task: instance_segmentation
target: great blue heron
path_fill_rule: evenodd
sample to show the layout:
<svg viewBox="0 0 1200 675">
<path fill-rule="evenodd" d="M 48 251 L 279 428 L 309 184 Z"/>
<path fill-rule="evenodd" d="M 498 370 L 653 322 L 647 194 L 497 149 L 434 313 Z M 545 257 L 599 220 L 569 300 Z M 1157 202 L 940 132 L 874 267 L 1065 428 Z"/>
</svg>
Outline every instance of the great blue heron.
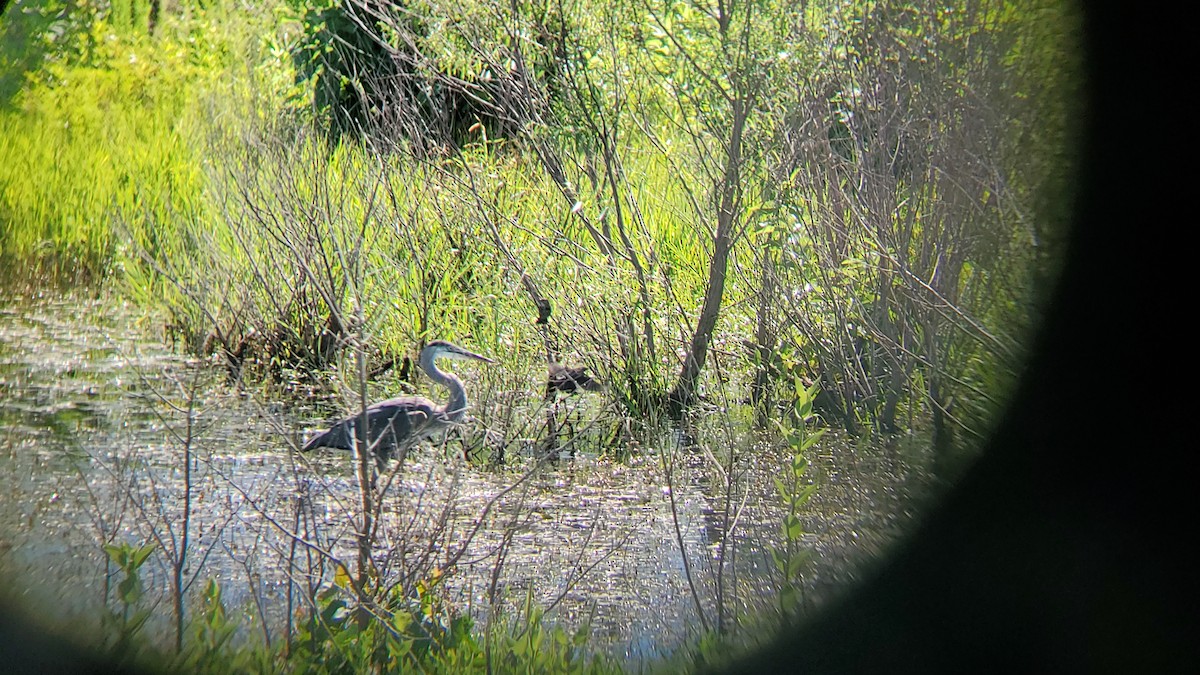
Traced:
<svg viewBox="0 0 1200 675">
<path fill-rule="evenodd" d="M 436 359 L 477 360 L 492 364 L 493 360 L 442 340 L 429 342 L 420 352 L 419 365 L 431 379 L 449 389 L 449 399 L 443 407 L 426 398 L 418 396 L 401 396 L 378 402 L 367 407 L 368 448 L 372 450 L 380 471 L 385 468 L 387 460 L 394 457 L 403 458 L 404 453 L 419 442 L 459 422 L 464 415 L 468 404 L 462 381 L 455 374 L 442 372 L 436 365 Z M 319 447 L 329 447 L 349 450 L 353 448 L 357 427 L 362 417 L 361 412 L 343 419 L 328 430 L 310 439 L 301 449 L 306 452 Z"/>
</svg>

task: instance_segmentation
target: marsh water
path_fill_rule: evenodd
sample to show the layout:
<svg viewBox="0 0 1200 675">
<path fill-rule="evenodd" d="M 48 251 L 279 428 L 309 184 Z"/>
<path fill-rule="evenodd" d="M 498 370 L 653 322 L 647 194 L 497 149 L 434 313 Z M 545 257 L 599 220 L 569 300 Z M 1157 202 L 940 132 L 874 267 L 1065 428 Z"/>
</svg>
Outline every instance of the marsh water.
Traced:
<svg viewBox="0 0 1200 675">
<path fill-rule="evenodd" d="M 0 573 L 53 623 L 92 624 L 115 603 L 113 587 L 120 577 L 105 556 L 103 545 L 155 543 L 157 549 L 142 572 L 148 593 L 139 602 L 155 609 L 151 632 L 169 635 L 171 557 L 187 549 L 183 577 L 192 609 L 207 578 L 220 581 L 225 603 L 252 633 L 280 640 L 305 597 L 333 577 L 326 554 L 353 563 L 356 484 L 348 454 L 331 451 L 302 456 L 292 450 L 302 430 L 318 428 L 337 412 L 331 400 L 233 387 L 221 369 L 189 359 L 164 341 L 160 327 L 108 295 L 23 294 L 0 297 Z M 669 653 L 723 606 L 726 617 L 770 606 L 779 583 L 769 552 L 780 543 L 781 509 L 773 480 L 791 460 L 779 441 L 750 430 L 737 415 L 718 410 L 702 413 L 686 432 L 669 426 L 628 437 L 610 432 L 603 394 L 571 398 L 558 413 L 580 439 L 577 452 L 552 462 L 537 461 L 525 446 L 536 445 L 544 408 L 534 383 L 472 382 L 485 391 L 470 425 L 510 441 L 511 453 L 502 468 L 465 460 L 452 441 L 422 449 L 386 485 L 375 563 L 404 592 L 420 578 L 444 573 L 443 598 L 448 605 L 485 623 L 497 607 L 513 618 L 529 600 L 547 609 L 546 621 L 590 631 L 595 646 L 633 660 Z M 929 453 L 923 440 L 909 437 L 884 444 L 852 443 L 830 432 L 807 455 L 817 490 L 801 515 L 811 560 L 803 570 L 803 606 L 814 609 L 849 588 L 913 526 L 930 499 Z M 734 450 L 734 481 L 716 464 Z"/>
</svg>

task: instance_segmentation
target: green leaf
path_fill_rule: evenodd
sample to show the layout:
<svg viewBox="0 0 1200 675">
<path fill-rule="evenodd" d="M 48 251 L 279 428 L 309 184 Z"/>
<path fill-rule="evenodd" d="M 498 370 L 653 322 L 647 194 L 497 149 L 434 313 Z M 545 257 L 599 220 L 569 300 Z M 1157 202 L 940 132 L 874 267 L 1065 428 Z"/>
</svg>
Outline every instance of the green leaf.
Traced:
<svg viewBox="0 0 1200 675">
<path fill-rule="evenodd" d="M 123 603 L 127 605 L 133 605 L 142 595 L 142 590 L 139 578 L 136 573 L 130 571 L 126 577 L 118 584 L 118 595 Z"/>
<path fill-rule="evenodd" d="M 806 486 L 796 497 L 796 501 L 797 505 L 805 503 L 815 492 L 817 488 L 817 484 L 813 483 Z"/>
<path fill-rule="evenodd" d="M 351 587 L 351 579 L 349 573 L 344 565 L 338 564 L 334 578 L 334 585 L 340 588 L 345 589 Z"/>
<path fill-rule="evenodd" d="M 330 601 L 321 612 L 321 617 L 325 623 L 330 624 L 335 623 L 335 616 L 338 612 L 346 607 L 345 602 L 340 599 Z"/>
<path fill-rule="evenodd" d="M 393 614 L 390 622 L 397 632 L 404 634 L 413 623 L 413 617 L 406 611 L 401 610 L 394 613 Z"/>
<path fill-rule="evenodd" d="M 794 541 L 803 535 L 804 531 L 799 518 L 792 514 L 787 514 L 783 520 L 783 531 L 787 540 Z"/>
<path fill-rule="evenodd" d="M 808 463 L 806 459 L 803 455 L 797 454 L 792 457 L 792 471 L 797 478 L 802 477 L 808 467 Z"/>
<path fill-rule="evenodd" d="M 404 637 L 403 639 L 387 639 L 387 647 L 390 657 L 394 659 L 399 660 L 411 652 L 413 641 Z"/>
<path fill-rule="evenodd" d="M 125 564 L 124 562 L 127 558 L 128 547 L 109 544 L 105 544 L 103 549 L 111 561 L 119 567 L 124 568 Z"/>
<path fill-rule="evenodd" d="M 148 543 L 137 549 L 133 552 L 131 558 L 132 566 L 136 569 L 142 566 L 150 554 L 154 551 L 155 547 L 154 543 Z"/>
<path fill-rule="evenodd" d="M 786 584 L 780 591 L 780 604 L 785 610 L 789 610 L 797 604 L 798 598 L 798 590 L 791 584 Z"/>
<path fill-rule="evenodd" d="M 789 502 L 791 491 L 777 475 L 773 480 L 779 495 L 785 504 Z"/>
<path fill-rule="evenodd" d="M 527 639 L 523 636 L 522 636 L 513 641 L 511 646 L 512 652 L 519 657 L 525 657 L 528 653 L 529 644 Z"/>
</svg>

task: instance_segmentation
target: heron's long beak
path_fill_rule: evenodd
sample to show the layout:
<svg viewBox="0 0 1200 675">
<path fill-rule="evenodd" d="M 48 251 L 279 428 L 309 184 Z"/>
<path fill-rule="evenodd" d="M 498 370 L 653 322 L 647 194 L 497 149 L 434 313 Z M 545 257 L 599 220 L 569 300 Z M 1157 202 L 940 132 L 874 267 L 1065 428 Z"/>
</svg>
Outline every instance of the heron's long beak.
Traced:
<svg viewBox="0 0 1200 675">
<path fill-rule="evenodd" d="M 492 359 L 487 357 L 467 350 L 457 346 L 455 351 L 448 352 L 448 354 L 463 360 L 476 360 L 491 364 L 496 362 Z"/>
</svg>

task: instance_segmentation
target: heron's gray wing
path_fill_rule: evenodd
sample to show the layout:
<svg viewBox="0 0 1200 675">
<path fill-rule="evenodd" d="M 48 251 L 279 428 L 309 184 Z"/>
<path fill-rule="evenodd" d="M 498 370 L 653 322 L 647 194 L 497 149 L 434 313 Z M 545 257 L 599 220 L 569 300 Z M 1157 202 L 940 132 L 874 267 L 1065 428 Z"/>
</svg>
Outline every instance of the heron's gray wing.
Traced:
<svg viewBox="0 0 1200 675">
<path fill-rule="evenodd" d="M 441 419 L 441 411 L 428 399 L 421 397 L 398 397 L 373 404 L 367 408 L 367 443 L 381 468 L 386 460 L 396 456 L 434 431 Z M 304 452 L 319 447 L 330 447 L 348 450 L 353 449 L 361 414 L 354 414 L 343 419 L 327 431 L 309 440 L 303 447 Z"/>
<path fill-rule="evenodd" d="M 421 440 L 426 434 L 436 414 L 434 403 L 421 397 L 399 397 L 375 403 L 367 409 L 369 424 L 369 442 L 376 455 L 383 457 L 392 457 L 398 448 L 405 448 Z"/>
<path fill-rule="evenodd" d="M 327 447 L 348 450 L 352 448 L 352 441 L 354 437 L 355 418 L 339 421 L 328 430 L 313 437 L 304 444 L 302 451 L 307 452 L 320 447 Z"/>
</svg>

